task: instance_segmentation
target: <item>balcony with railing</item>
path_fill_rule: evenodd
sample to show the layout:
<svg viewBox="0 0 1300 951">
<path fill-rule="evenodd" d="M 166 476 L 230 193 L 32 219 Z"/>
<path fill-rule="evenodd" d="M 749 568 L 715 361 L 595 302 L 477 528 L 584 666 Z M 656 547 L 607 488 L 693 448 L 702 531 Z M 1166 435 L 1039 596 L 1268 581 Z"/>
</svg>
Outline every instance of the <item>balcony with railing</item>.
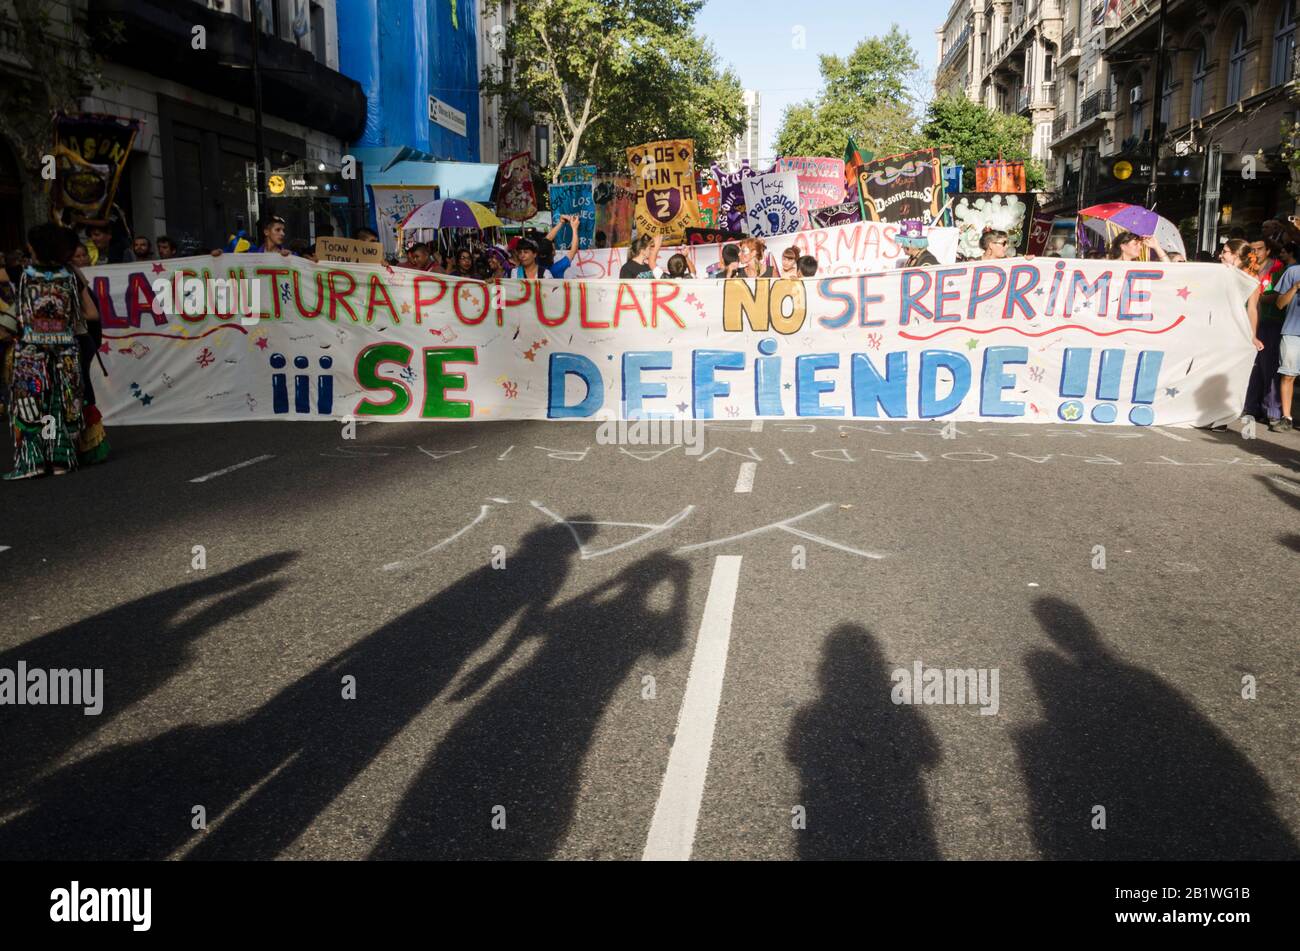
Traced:
<svg viewBox="0 0 1300 951">
<path fill-rule="evenodd" d="M 1110 89 L 1105 89 L 1088 96 L 1080 105 L 1079 120 L 1081 125 L 1097 118 L 1112 118 L 1115 114 Z"/>
<path fill-rule="evenodd" d="M 1063 137 L 1070 128 L 1072 116 L 1068 111 L 1062 111 L 1054 120 L 1052 126 L 1052 140 L 1055 141 Z"/>
<path fill-rule="evenodd" d="M 938 72 L 942 74 L 955 64 L 967 48 L 972 32 L 972 26 L 967 24 L 949 49 L 945 51 L 938 68 Z"/>
</svg>

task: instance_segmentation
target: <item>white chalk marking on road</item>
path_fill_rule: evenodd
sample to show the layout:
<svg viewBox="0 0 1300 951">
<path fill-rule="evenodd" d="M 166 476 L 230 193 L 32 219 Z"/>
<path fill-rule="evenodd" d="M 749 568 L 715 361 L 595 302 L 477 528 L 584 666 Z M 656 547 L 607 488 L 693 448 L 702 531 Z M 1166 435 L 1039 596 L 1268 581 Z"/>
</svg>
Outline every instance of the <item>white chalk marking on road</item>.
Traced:
<svg viewBox="0 0 1300 951">
<path fill-rule="evenodd" d="M 690 515 L 694 509 L 694 505 L 689 505 L 666 522 L 661 524 L 608 521 L 590 521 L 586 520 L 574 521 L 567 520 L 550 511 L 541 502 L 531 501 L 533 507 L 569 530 L 580 552 L 581 560 L 588 560 L 616 552 L 668 531 Z M 594 551 L 588 549 L 583 543 L 575 527 L 577 525 L 583 525 L 603 527 L 627 527 L 648 529 L 649 531 L 630 540 L 605 549 Z"/>
<path fill-rule="evenodd" d="M 753 487 L 756 471 L 757 463 L 751 462 L 746 462 L 741 465 L 734 491 L 738 494 L 750 493 Z"/>
<path fill-rule="evenodd" d="M 230 473 L 242 468 L 256 464 L 260 462 L 274 458 L 274 455 L 263 455 L 237 464 L 190 480 L 191 483 L 202 483 Z"/>
<path fill-rule="evenodd" d="M 742 556 L 721 555 L 716 559 L 672 746 L 642 858 L 648 861 L 688 861 L 691 856 L 706 779 L 724 679 Z"/>
<path fill-rule="evenodd" d="M 503 454 L 498 457 L 498 461 L 502 461 L 506 459 L 506 458 L 514 448 L 514 445 L 511 445 Z"/>
<path fill-rule="evenodd" d="M 795 523 L 831 508 L 831 503 L 826 503 L 816 508 L 796 516 L 725 538 L 687 546 L 677 549 L 677 553 L 684 553 L 742 540 L 772 530 L 784 531 L 802 538 L 839 550 L 866 558 L 878 560 L 886 558 L 884 554 L 855 549 L 827 538 L 792 527 Z"/>
<path fill-rule="evenodd" d="M 793 460 L 784 449 L 778 449 L 778 451 L 787 464 L 794 465 L 794 461 Z"/>
<path fill-rule="evenodd" d="M 426 557 L 453 542 L 485 519 L 492 506 L 482 505 L 479 514 L 468 524 L 449 537 L 443 540 L 411 559 L 389 563 L 382 566 L 382 571 L 392 571 L 403 567 L 420 558 Z"/>
<path fill-rule="evenodd" d="M 1168 432 L 1158 427 L 1153 426 L 1149 429 L 1158 434 L 1170 439 L 1181 442 L 1187 442 L 1192 441 L 1184 437 Z"/>
<path fill-rule="evenodd" d="M 0 546 L 0 553 L 1 553 L 5 551 L 10 550 L 11 546 Z"/>
<path fill-rule="evenodd" d="M 750 431 L 752 433 L 762 433 L 764 421 L 760 419 L 751 422 Z"/>
</svg>

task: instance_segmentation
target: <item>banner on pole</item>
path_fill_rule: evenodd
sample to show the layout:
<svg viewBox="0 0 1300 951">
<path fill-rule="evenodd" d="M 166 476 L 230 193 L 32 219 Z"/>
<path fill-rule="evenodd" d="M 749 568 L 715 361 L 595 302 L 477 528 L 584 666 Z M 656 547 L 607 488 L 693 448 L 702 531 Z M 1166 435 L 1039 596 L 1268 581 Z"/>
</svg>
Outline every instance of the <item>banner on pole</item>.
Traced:
<svg viewBox="0 0 1300 951">
<path fill-rule="evenodd" d="M 861 201 L 856 197 L 840 204 L 829 206 L 810 212 L 811 226 L 814 230 L 841 226 L 861 221 Z"/>
<path fill-rule="evenodd" d="M 371 205 L 374 212 L 376 227 L 386 257 L 399 256 L 398 237 L 398 226 L 421 204 L 438 199 L 440 194 L 439 186 L 433 185 L 408 186 L 402 185 L 384 186 L 368 186 L 371 196 Z"/>
<path fill-rule="evenodd" d="M 635 203 L 635 190 L 631 177 L 626 175 L 612 175 L 598 178 L 595 184 L 593 196 L 596 206 L 596 230 L 605 234 L 608 248 L 625 247 L 630 244 Z"/>
<path fill-rule="evenodd" d="M 712 175 L 708 173 L 700 183 L 698 198 L 701 220 L 701 227 L 705 229 L 719 229 L 724 226 L 720 223 L 721 213 L 721 191 L 716 180 Z"/>
<path fill-rule="evenodd" d="M 121 175 L 141 126 L 141 120 L 98 114 L 59 115 L 54 117 L 54 152 L 55 178 L 48 183 L 52 219 L 74 228 L 84 222 L 107 223 Z"/>
<path fill-rule="evenodd" d="M 842 159 L 819 157 L 784 157 L 777 160 L 776 171 L 793 172 L 798 176 L 798 188 L 804 228 L 813 227 L 811 214 L 820 209 L 843 204 L 845 200 L 845 165 Z"/>
<path fill-rule="evenodd" d="M 561 168 L 558 180 L 560 184 L 571 184 L 589 182 L 594 182 L 598 173 L 598 168 L 594 165 L 574 165 Z"/>
<path fill-rule="evenodd" d="M 265 420 L 306 421 L 350 417 L 375 420 L 638 419 L 794 418 L 980 420 L 1101 425 L 1207 425 L 1238 414 L 1256 354 L 1244 304 L 1256 285 L 1245 275 L 1213 265 L 1041 260 L 986 262 L 804 280 L 479 281 L 378 266 L 321 264 L 277 255 L 244 254 L 90 268 L 86 273 L 102 314 L 108 376 L 91 369 L 99 403 L 110 425 Z"/>
<path fill-rule="evenodd" d="M 745 195 L 747 231 L 751 236 L 767 238 L 792 233 L 801 229 L 804 222 L 800 204 L 798 175 L 793 172 L 771 172 L 742 180 L 742 185 Z"/>
<path fill-rule="evenodd" d="M 504 220 L 525 222 L 537 214 L 538 208 L 531 172 L 531 157 L 529 152 L 521 152 L 501 162 L 493 192 L 498 217 Z"/>
<path fill-rule="evenodd" d="M 661 237 L 667 241 L 683 241 L 686 227 L 700 227 L 700 217 L 696 194 L 693 140 L 664 140 L 627 148 L 628 163 L 636 191 L 635 221 L 637 234 Z"/>
<path fill-rule="evenodd" d="M 943 181 L 940 174 L 938 150 L 931 149 L 911 152 L 875 160 L 866 164 L 859 173 L 859 179 L 865 220 L 900 222 L 906 220 L 919 220 L 930 222 L 936 218 L 942 205 Z"/>
<path fill-rule="evenodd" d="M 718 185 L 720 196 L 720 215 L 717 227 L 732 231 L 746 231 L 746 213 L 743 181 L 759 173 L 745 159 L 736 172 L 728 172 L 715 163 L 712 167 L 713 176 Z"/>
</svg>

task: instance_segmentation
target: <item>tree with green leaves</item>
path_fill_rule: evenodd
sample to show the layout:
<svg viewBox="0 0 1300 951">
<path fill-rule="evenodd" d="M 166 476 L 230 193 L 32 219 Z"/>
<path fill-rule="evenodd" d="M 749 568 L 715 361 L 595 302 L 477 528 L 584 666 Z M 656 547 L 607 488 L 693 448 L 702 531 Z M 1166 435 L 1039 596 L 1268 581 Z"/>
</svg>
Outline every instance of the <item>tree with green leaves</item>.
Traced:
<svg viewBox="0 0 1300 951">
<path fill-rule="evenodd" d="M 1046 175 L 1042 164 L 1033 158 L 1030 149 L 1032 125 L 1029 119 L 992 110 L 979 103 L 957 96 L 934 100 L 928 107 L 920 132 L 918 147 L 941 147 L 945 162 L 965 166 L 963 190 L 974 191 L 975 164 L 1000 157 L 1010 161 L 1025 161 L 1027 185 L 1032 191 L 1046 188 Z"/>
<path fill-rule="evenodd" d="M 841 157 L 847 138 L 852 136 L 862 150 L 885 156 L 912 148 L 916 124 L 913 98 L 909 90 L 915 84 L 920 62 L 907 34 L 894 23 L 887 34 L 862 40 L 848 56 L 822 55 L 819 62 L 824 87 L 817 97 L 786 108 L 776 143 L 777 154 Z"/>
<path fill-rule="evenodd" d="M 520 6 L 506 31 L 503 70 L 485 69 L 481 87 L 488 95 L 499 96 L 507 117 L 528 121 L 541 116 L 549 117 L 557 147 L 553 178 L 561 167 L 583 161 L 611 169 L 625 166 L 627 146 L 662 138 L 694 138 L 697 162 L 704 164 L 721 156 L 732 139 L 744 130 L 746 119 L 741 84 L 732 72 L 720 69 L 714 51 L 694 32 L 694 20 L 704 0 L 539 0 Z"/>
</svg>

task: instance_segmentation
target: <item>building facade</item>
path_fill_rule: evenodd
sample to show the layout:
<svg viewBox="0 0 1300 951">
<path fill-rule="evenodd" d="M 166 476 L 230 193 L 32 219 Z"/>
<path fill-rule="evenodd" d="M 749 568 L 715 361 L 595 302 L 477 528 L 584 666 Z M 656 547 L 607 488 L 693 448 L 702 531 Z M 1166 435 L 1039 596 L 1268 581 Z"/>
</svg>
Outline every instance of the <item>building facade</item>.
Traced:
<svg viewBox="0 0 1300 951">
<path fill-rule="evenodd" d="M 539 157 L 550 151 L 549 123 L 506 117 L 499 98 L 480 93 L 480 161 L 494 164 L 527 149 Z M 483 3 L 479 20 L 479 60 L 482 73 L 500 78 L 508 67 L 504 57 L 506 33 L 518 7 L 518 0 L 501 0 L 493 7 Z M 551 156 L 546 155 L 547 161 L 539 164 L 548 164 Z"/>
<path fill-rule="evenodd" d="M 189 251 L 222 246 L 237 227 L 250 230 L 257 207 L 253 178 L 255 147 L 252 70 L 253 30 L 248 0 L 47 0 L 51 60 L 34 68 L 63 68 L 71 44 L 93 47 L 103 58 L 102 80 L 77 104 L 81 111 L 138 119 L 142 126 L 120 180 L 116 197 L 118 230 L 155 239 L 166 233 Z M 361 88 L 338 71 L 335 0 L 265 0 L 259 19 L 264 141 L 270 166 L 339 171 L 344 144 L 359 133 L 365 121 L 365 100 Z M 315 228 L 344 226 L 345 215 L 332 200 L 322 199 L 272 201 L 270 209 L 287 217 L 291 235 L 309 237 Z M 11 82 L 31 82 L 32 63 L 6 77 Z M 23 209 L 23 226 L 30 226 L 43 212 L 30 205 Z M 35 193 L 39 184 L 25 180 L 22 185 Z M 118 35 L 114 43 L 97 39 L 110 33 Z"/>
<path fill-rule="evenodd" d="M 936 96 L 963 95 L 994 110 L 1026 116 L 1032 124 L 1031 155 L 1048 166 L 1049 178 L 1053 172 L 1050 139 L 1058 107 L 1057 75 L 1067 7 L 1083 0 L 954 0 L 944 25 L 936 31 L 939 61 L 935 87 Z"/>
<path fill-rule="evenodd" d="M 762 122 L 761 95 L 757 90 L 746 89 L 742 95 L 746 111 L 746 128 L 734 141 L 732 145 L 727 151 L 725 158 L 727 166 L 733 170 L 746 161 L 756 165 L 762 161 Z"/>
<path fill-rule="evenodd" d="M 1293 213 L 1292 173 L 1283 159 L 1284 131 L 1300 118 L 1295 105 L 1297 0 L 1167 0 L 1166 56 L 1158 79 L 1160 0 L 954 0 L 945 23 L 936 33 L 939 49 L 936 95 L 963 94 L 993 109 L 1029 116 L 1034 125 L 1033 155 L 1047 165 L 1049 187 L 1039 206 L 1063 213 L 1107 201 L 1145 203 L 1154 172 L 1157 210 L 1181 226 L 1189 245 L 1210 250 L 1227 229 L 1250 228 L 1266 218 Z"/>
</svg>

